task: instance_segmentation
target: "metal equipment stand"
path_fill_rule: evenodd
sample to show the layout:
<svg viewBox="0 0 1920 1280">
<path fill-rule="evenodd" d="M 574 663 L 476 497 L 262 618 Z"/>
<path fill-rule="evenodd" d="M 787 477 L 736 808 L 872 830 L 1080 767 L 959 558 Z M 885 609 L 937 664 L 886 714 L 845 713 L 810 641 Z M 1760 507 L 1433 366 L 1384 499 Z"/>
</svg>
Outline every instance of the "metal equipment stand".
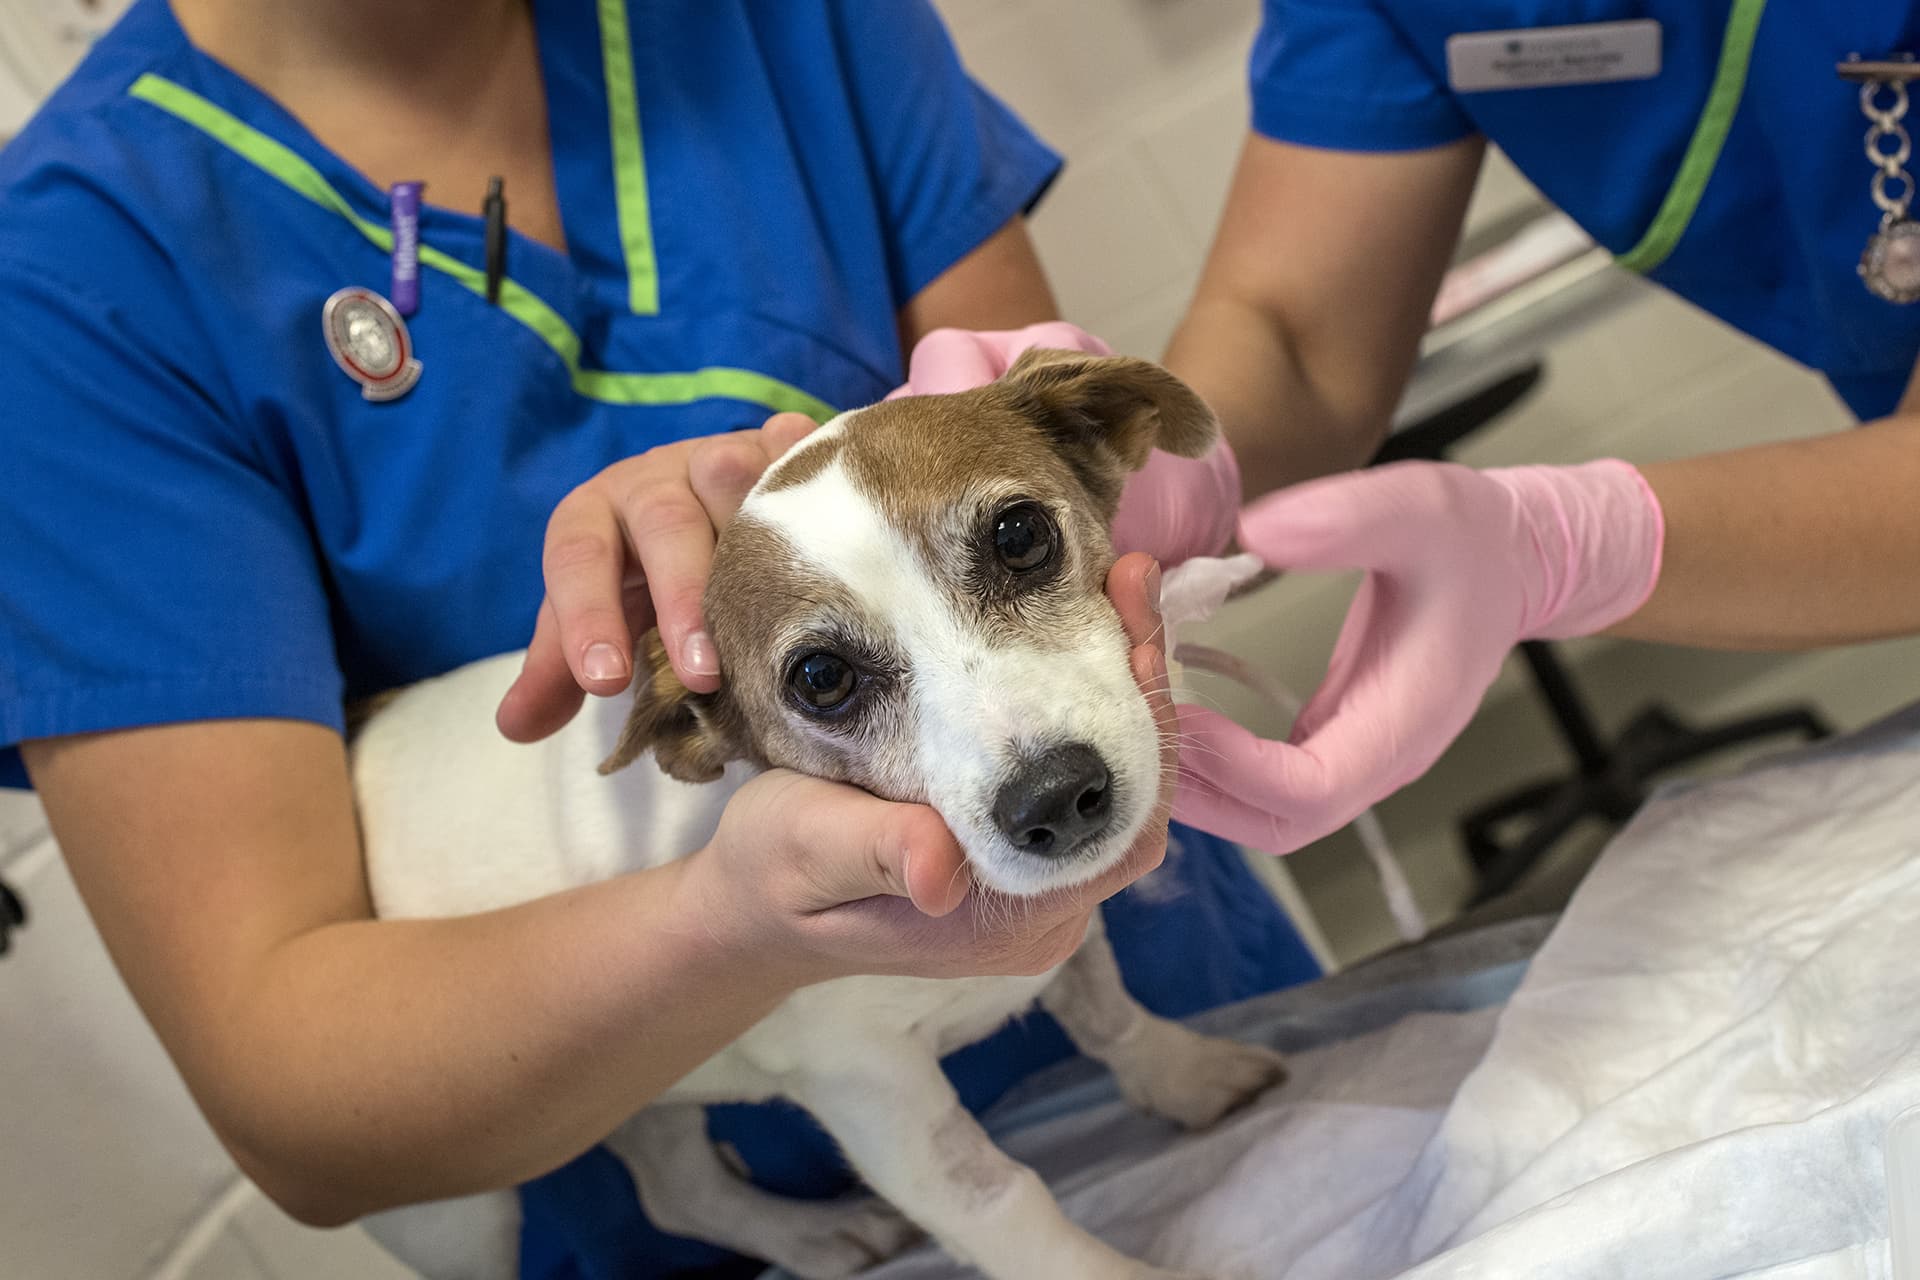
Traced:
<svg viewBox="0 0 1920 1280">
<path fill-rule="evenodd" d="M 27 914 L 23 901 L 4 881 L 0 881 L 0 956 L 5 955 L 9 948 L 11 930 L 25 926 Z"/>
</svg>

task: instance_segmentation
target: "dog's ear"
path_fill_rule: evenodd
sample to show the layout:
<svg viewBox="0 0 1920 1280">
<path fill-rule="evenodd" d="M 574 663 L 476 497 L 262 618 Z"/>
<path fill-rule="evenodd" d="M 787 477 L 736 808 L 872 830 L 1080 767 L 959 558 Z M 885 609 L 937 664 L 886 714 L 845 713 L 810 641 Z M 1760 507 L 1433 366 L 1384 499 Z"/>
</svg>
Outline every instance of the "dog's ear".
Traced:
<svg viewBox="0 0 1920 1280">
<path fill-rule="evenodd" d="M 1199 457 L 1212 447 L 1221 432 L 1215 415 L 1198 395 L 1176 377 L 1156 364 L 1137 358 L 1035 348 L 1022 354 L 997 384 L 1013 395 L 1021 410 L 1048 432 L 1063 452 L 1108 453 L 1126 472 L 1141 468 L 1154 447 L 1185 457 Z"/>
<path fill-rule="evenodd" d="M 718 779 L 727 764 L 748 754 L 745 731 L 725 688 L 708 695 L 687 690 L 672 669 L 657 630 L 650 630 L 642 640 L 637 656 L 633 703 L 613 752 L 598 766 L 601 774 L 612 774 L 651 749 L 661 770 L 682 782 L 703 783 Z"/>
</svg>

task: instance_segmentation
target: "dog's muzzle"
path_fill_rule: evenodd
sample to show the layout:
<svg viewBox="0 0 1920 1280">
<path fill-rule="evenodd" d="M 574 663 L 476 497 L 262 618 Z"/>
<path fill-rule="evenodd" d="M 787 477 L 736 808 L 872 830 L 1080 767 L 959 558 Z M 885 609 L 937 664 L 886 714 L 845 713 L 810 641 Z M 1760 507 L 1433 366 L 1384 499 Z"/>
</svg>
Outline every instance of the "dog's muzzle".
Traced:
<svg viewBox="0 0 1920 1280">
<path fill-rule="evenodd" d="M 1069 854 L 1107 830 L 1113 813 L 1113 789 L 1107 764 L 1091 745 L 1077 742 L 1051 748 L 1021 760 L 1013 776 L 997 790 L 993 811 L 994 823 L 1016 851 L 1033 856 L 1055 858 Z"/>
</svg>

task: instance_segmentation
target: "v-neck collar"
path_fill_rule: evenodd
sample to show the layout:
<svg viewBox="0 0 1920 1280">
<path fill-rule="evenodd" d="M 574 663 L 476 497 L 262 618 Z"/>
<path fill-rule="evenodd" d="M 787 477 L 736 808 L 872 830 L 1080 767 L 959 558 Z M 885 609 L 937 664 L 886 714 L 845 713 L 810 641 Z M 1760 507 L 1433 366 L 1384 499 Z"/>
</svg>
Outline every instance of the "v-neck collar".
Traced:
<svg viewBox="0 0 1920 1280">
<path fill-rule="evenodd" d="M 659 306 L 630 38 L 623 0 L 601 0 L 593 32 L 578 4 L 533 3 L 535 37 L 547 110 L 550 165 L 567 253 L 509 228 L 509 270 L 552 305 L 569 313 L 577 293 L 637 314 L 653 314 Z M 191 42 L 167 0 L 147 0 L 195 72 L 191 87 L 243 122 L 283 144 L 309 163 L 361 218 L 384 226 L 392 216 L 389 193 L 324 143 L 272 95 Z M 483 265 L 484 221 L 479 213 L 435 204 L 429 187 L 421 206 L 421 239 L 477 267 Z M 608 85 L 620 81 L 623 94 L 609 94 Z M 579 47 L 597 33 L 596 48 Z"/>
<path fill-rule="evenodd" d="M 824 422 L 835 410 L 802 388 L 747 367 L 716 365 L 683 370 L 608 370 L 583 348 L 582 333 L 603 334 L 616 318 L 645 319 L 648 313 L 633 314 L 636 210 L 613 192 L 606 177 L 612 137 L 622 126 L 606 105 L 603 87 L 576 65 L 593 61 L 566 40 L 587 38 L 564 18 L 582 11 L 560 3 L 535 5 L 543 72 L 549 107 L 549 134 L 560 138 L 554 154 L 556 193 L 570 252 L 566 255 L 527 237 L 514 235 L 499 309 L 534 332 L 561 359 L 576 394 L 609 405 L 673 405 L 711 398 L 742 400 L 775 411 L 799 411 Z M 331 210 L 381 253 L 392 249 L 388 195 L 322 143 L 272 97 L 191 44 L 166 0 L 139 0 L 124 21 L 156 23 L 145 47 L 175 50 L 132 81 L 126 92 L 180 119 L 261 170 L 294 195 Z M 484 294 L 484 225 L 481 218 L 427 203 L 421 211 L 420 262 L 475 294 Z M 631 82 L 631 42 L 600 40 L 602 59 L 625 62 Z M 644 239 L 644 266 L 653 270 L 650 226 Z M 646 217 L 644 188 L 637 213 Z M 637 129 L 638 105 L 628 119 Z M 579 114 L 594 99 L 599 109 Z"/>
</svg>

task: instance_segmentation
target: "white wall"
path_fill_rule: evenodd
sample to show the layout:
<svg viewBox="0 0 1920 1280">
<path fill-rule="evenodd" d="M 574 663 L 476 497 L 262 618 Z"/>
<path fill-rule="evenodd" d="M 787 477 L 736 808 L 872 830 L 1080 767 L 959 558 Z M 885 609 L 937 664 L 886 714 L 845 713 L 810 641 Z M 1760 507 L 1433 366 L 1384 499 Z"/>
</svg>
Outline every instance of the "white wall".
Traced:
<svg viewBox="0 0 1920 1280">
<path fill-rule="evenodd" d="M 1032 221 L 1033 234 L 1066 315 L 1128 353 L 1159 357 L 1197 278 L 1247 126 L 1245 60 L 1260 18 L 1259 0 L 936 0 L 968 67 L 1068 159 L 1067 169 Z M 1469 216 L 1473 226 L 1538 200 L 1508 165 L 1491 166 Z"/>
</svg>

